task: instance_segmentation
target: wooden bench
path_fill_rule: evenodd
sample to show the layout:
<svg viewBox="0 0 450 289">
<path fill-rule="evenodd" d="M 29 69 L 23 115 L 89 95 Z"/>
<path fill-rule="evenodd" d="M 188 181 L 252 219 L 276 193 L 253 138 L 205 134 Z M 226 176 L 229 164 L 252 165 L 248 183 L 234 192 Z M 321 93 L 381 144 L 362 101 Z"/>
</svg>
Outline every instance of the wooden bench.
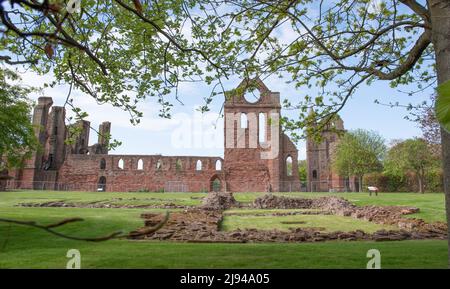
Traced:
<svg viewBox="0 0 450 289">
<path fill-rule="evenodd" d="M 372 193 L 375 193 L 376 197 L 378 194 L 379 189 L 377 187 L 373 186 L 369 186 L 367 187 L 369 191 L 369 194 L 371 197 Z"/>
</svg>

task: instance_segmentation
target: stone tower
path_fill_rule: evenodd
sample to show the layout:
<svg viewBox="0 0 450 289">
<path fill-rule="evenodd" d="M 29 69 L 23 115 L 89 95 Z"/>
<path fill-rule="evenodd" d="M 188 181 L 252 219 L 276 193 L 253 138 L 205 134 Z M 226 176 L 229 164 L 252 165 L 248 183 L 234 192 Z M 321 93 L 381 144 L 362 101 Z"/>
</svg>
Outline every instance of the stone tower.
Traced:
<svg viewBox="0 0 450 289">
<path fill-rule="evenodd" d="M 260 79 L 243 80 L 240 85 L 227 96 L 224 107 L 225 124 L 224 135 L 224 164 L 226 184 L 226 190 L 235 192 L 258 191 L 266 192 L 288 190 L 298 190 L 299 183 L 298 178 L 298 152 L 295 146 L 281 130 L 280 121 L 280 94 L 269 90 Z M 258 96 L 250 100 L 244 96 L 252 89 Z M 287 157 L 292 160 L 288 174 L 285 162 Z"/>
<path fill-rule="evenodd" d="M 25 161 L 24 167 L 20 174 L 21 184 L 22 188 L 53 189 L 57 178 L 57 171 L 63 163 L 65 158 L 65 140 L 66 136 L 65 117 L 65 111 L 63 107 L 52 107 L 53 102 L 51 97 L 39 97 L 38 102 L 34 109 L 33 118 L 32 122 L 35 129 L 35 134 L 38 140 L 40 147 L 33 155 L 30 159 Z"/>
<path fill-rule="evenodd" d="M 51 97 L 39 97 L 37 105 L 34 108 L 34 110 L 32 122 L 34 127 L 36 137 L 42 149 L 46 145 L 48 135 L 47 132 L 47 124 L 49 116 L 49 112 L 53 102 Z M 35 152 L 33 156 L 27 163 L 26 168 L 39 169 L 42 167 L 44 152 L 41 148 L 41 150 Z"/>
<path fill-rule="evenodd" d="M 51 110 L 48 121 L 46 131 L 47 129 L 47 142 L 45 146 L 46 149 L 44 158 L 46 161 L 43 168 L 45 170 L 56 170 L 60 168 L 64 161 L 65 157 L 65 148 L 66 150 L 65 141 L 66 137 L 65 114 L 65 110 L 63 107 L 53 106 Z"/>
<path fill-rule="evenodd" d="M 106 121 L 107 122 L 102 122 L 99 127 L 98 143 L 101 147 L 101 152 L 98 153 L 104 154 L 108 154 L 109 139 L 110 137 L 111 123 Z"/>
<path fill-rule="evenodd" d="M 344 190 L 346 186 L 345 180 L 333 172 L 332 167 L 332 157 L 333 151 L 339 140 L 339 132 L 344 132 L 344 125 L 342 119 L 337 115 L 332 121 L 328 123 L 321 133 L 322 142 L 318 143 L 311 138 L 307 136 L 307 144 L 307 190 L 313 192 L 327 192 L 331 190 L 338 191 Z"/>
</svg>

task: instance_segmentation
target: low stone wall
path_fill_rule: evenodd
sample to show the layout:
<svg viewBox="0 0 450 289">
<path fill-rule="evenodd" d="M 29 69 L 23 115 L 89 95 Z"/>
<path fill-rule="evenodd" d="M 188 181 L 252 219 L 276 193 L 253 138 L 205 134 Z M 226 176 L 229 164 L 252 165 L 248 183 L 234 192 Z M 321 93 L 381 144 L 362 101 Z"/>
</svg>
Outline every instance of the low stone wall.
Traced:
<svg viewBox="0 0 450 289">
<path fill-rule="evenodd" d="M 139 208 L 148 209 L 152 208 L 171 209 L 185 209 L 190 207 L 188 206 L 178 205 L 171 202 L 160 204 L 150 205 L 152 204 L 118 204 L 110 202 L 98 201 L 91 202 L 87 203 L 79 203 L 59 201 L 48 201 L 50 202 L 36 203 L 21 203 L 17 206 L 26 207 L 63 207 L 86 208 L 117 208 L 115 209 L 122 208 Z"/>
<path fill-rule="evenodd" d="M 228 209 L 232 207 L 238 207 L 239 203 L 235 200 L 232 193 L 226 192 L 212 192 L 214 193 L 209 193 L 203 200 L 201 207 L 201 208 L 205 209 L 214 210 L 224 210 Z"/>
<path fill-rule="evenodd" d="M 256 199 L 252 205 L 254 208 L 267 209 L 318 209 L 324 212 L 342 216 L 347 216 L 359 219 L 362 219 L 380 224 L 395 225 L 405 229 L 411 229 L 424 226 L 425 222 L 423 220 L 412 218 L 404 218 L 403 215 L 411 214 L 419 212 L 419 208 L 400 206 L 357 206 L 345 199 L 340 197 L 322 197 L 309 199 L 303 198 L 290 198 L 281 196 L 265 195 Z"/>
<path fill-rule="evenodd" d="M 397 226 L 399 230 L 380 230 L 372 234 L 359 230 L 348 232 L 324 232 L 322 228 L 293 228 L 287 231 L 275 230 L 240 229 L 226 232 L 220 230 L 222 220 L 224 215 L 223 210 L 244 206 L 235 200 L 232 193 L 209 193 L 202 201 L 202 205 L 196 207 L 173 204 L 170 199 L 148 198 L 148 202 L 166 201 L 160 204 L 118 204 L 113 202 L 134 201 L 134 197 L 130 199 L 117 198 L 86 203 L 73 203 L 61 201 L 53 201 L 41 203 L 22 203 L 18 206 L 33 207 L 71 207 L 94 208 L 150 208 L 185 209 L 182 211 L 172 212 L 167 223 L 159 230 L 153 233 L 136 237 L 136 239 L 167 240 L 193 242 L 312 242 L 331 240 L 374 240 L 379 241 L 417 239 L 447 239 L 447 224 L 440 222 L 428 223 L 421 219 L 411 218 L 405 218 L 404 215 L 418 212 L 419 208 L 396 206 L 356 206 L 343 198 L 335 197 L 323 197 L 311 199 L 301 198 L 292 198 L 270 195 L 266 195 L 255 200 L 249 207 L 261 209 L 315 209 L 311 211 L 289 212 L 276 212 L 258 213 L 258 215 L 273 215 L 274 217 L 282 215 L 311 214 L 331 214 L 355 218 L 377 223 Z M 157 224 L 165 217 L 161 214 L 145 213 L 141 215 L 144 220 L 145 227 L 137 230 L 137 233 Z"/>
<path fill-rule="evenodd" d="M 139 239 L 181 241 L 194 242 L 225 242 L 229 243 L 256 242 L 315 242 L 331 240 L 344 240 L 348 241 L 361 240 L 373 240 L 377 241 L 417 239 L 446 239 L 446 228 L 438 226 L 421 227 L 421 230 L 408 230 L 404 229 L 394 230 L 380 230 L 372 234 L 359 230 L 347 232 L 338 231 L 334 232 L 327 232 L 321 231 L 317 228 L 295 228 L 288 231 L 274 230 L 240 229 L 228 232 L 220 231 L 220 224 L 223 218 L 222 212 L 199 209 L 191 209 L 181 212 L 175 212 L 171 213 L 169 220 L 163 228 L 156 232 L 149 235 L 136 237 Z M 157 224 L 163 219 L 163 214 L 141 214 L 145 221 L 145 226 L 151 227 Z M 136 233 L 141 232 L 138 229 Z M 145 230 L 144 226 L 141 230 Z"/>
<path fill-rule="evenodd" d="M 272 194 L 267 194 L 257 198 L 253 201 L 252 207 L 260 209 L 293 209 L 295 208 L 300 209 L 304 209 L 311 208 L 313 199 L 299 198 L 291 198 L 280 196 L 276 196 Z"/>
</svg>

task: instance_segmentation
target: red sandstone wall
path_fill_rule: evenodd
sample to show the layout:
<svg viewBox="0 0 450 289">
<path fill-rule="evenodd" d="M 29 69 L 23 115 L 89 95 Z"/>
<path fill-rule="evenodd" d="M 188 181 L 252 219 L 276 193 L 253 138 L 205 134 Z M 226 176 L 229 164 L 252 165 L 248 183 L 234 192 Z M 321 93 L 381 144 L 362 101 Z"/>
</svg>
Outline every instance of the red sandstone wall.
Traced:
<svg viewBox="0 0 450 289">
<path fill-rule="evenodd" d="M 241 95 L 234 95 L 228 98 L 225 104 L 225 166 L 227 186 L 230 191 L 246 192 L 253 191 L 297 191 L 301 190 L 298 174 L 298 150 L 289 138 L 282 131 L 279 123 L 281 106 L 279 93 L 270 91 L 258 78 L 250 81 L 259 90 L 260 98 L 256 103 L 250 103 Z M 259 142 L 259 113 L 265 114 L 265 145 Z M 289 155 L 292 159 L 292 175 L 288 177 L 286 161 Z M 246 114 L 248 121 L 247 128 L 241 128 L 241 114 Z M 238 91 L 245 90 L 247 84 L 244 80 L 240 85 Z M 261 154 L 273 151 L 272 157 L 264 158 Z M 256 134 L 256 143 L 251 141 L 251 135 Z M 278 135 L 272 135 L 275 131 Z"/>
<path fill-rule="evenodd" d="M 296 147 L 289 138 L 288 136 L 283 133 L 282 136 L 282 143 L 281 148 L 282 148 L 280 153 L 281 159 L 279 163 L 280 165 L 280 181 L 281 191 L 302 191 L 301 185 L 299 180 L 298 167 L 298 151 Z M 290 176 L 288 175 L 287 166 L 287 158 L 290 156 L 292 159 L 292 175 Z"/>
<path fill-rule="evenodd" d="M 74 190 L 79 190 L 96 191 L 100 177 L 104 176 L 106 179 L 106 191 L 137 191 L 141 190 L 156 191 L 164 190 L 167 191 L 209 191 L 211 188 L 211 181 L 216 177 L 220 179 L 222 184 L 222 189 L 224 189 L 223 174 L 223 170 L 216 170 L 216 161 L 219 160 L 223 163 L 222 159 L 218 157 L 176 157 L 154 156 L 124 155 L 69 155 L 66 161 L 60 170 L 59 175 L 58 183 L 65 185 L 67 189 Z M 106 160 L 106 169 L 100 169 L 101 158 Z M 198 160 L 202 161 L 202 170 L 196 170 L 196 164 Z M 138 171 L 138 162 L 141 158 L 143 162 L 143 169 Z M 118 163 L 122 158 L 124 165 L 123 169 L 118 168 Z M 161 161 L 161 168 L 157 170 L 156 166 L 158 161 Z M 181 166 L 177 166 L 177 160 L 181 161 Z"/>
<path fill-rule="evenodd" d="M 35 110 L 34 122 L 43 124 L 48 130 L 39 134 L 42 145 L 46 144 L 50 132 L 51 136 L 46 147 L 45 155 L 54 154 L 55 166 L 46 171 L 41 168 L 45 157 L 41 154 L 36 154 L 33 160 L 28 161 L 18 180 L 22 188 L 92 191 L 97 191 L 100 178 L 106 178 L 106 191 L 138 191 L 142 190 L 155 191 L 211 191 L 213 179 L 219 179 L 221 183 L 221 190 L 239 192 L 262 191 L 300 191 L 298 176 L 298 152 L 296 147 L 282 131 L 278 121 L 281 107 L 279 93 L 271 91 L 257 78 L 254 82 L 262 95 L 257 103 L 249 103 L 242 97 L 233 97 L 225 103 L 225 113 L 232 113 L 238 116 L 232 128 L 225 119 L 225 134 L 231 130 L 234 135 L 234 142 L 232 147 L 225 145 L 225 161 L 217 157 L 177 157 L 133 155 L 67 154 L 64 163 L 59 167 L 63 160 L 65 148 L 63 142 L 65 133 L 63 119 L 63 109 L 55 110 L 61 113 L 50 115 L 54 117 L 47 127 L 48 109 L 52 102 L 47 98 L 42 98 L 40 110 Z M 256 116 L 256 122 L 250 123 L 244 133 L 242 147 L 238 145 L 239 115 L 243 112 Z M 260 143 L 258 135 L 259 113 L 265 113 L 265 143 Z M 278 147 L 276 156 L 265 159 L 261 155 L 276 148 L 263 146 L 269 144 L 273 145 L 275 141 Z M 288 156 L 292 157 L 292 176 L 287 176 L 286 161 Z M 256 142 L 250 143 L 249 130 L 257 130 Z M 199 159 L 202 163 L 202 170 L 196 170 L 196 164 Z M 216 160 L 222 161 L 221 170 L 216 170 Z M 143 169 L 138 169 L 138 161 L 143 160 Z M 105 168 L 99 167 L 103 158 L 106 164 Z M 272 136 L 273 127 L 278 128 L 277 134 Z M 123 168 L 118 168 L 119 160 L 123 160 Z M 157 169 L 157 162 L 161 161 L 161 168 Z"/>
</svg>

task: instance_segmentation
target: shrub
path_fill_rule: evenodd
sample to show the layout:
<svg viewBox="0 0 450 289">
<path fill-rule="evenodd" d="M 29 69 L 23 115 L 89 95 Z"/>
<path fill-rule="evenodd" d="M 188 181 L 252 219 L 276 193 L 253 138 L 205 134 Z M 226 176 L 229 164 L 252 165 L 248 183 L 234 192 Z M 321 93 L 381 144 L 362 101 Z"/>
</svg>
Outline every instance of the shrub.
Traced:
<svg viewBox="0 0 450 289">
<path fill-rule="evenodd" d="M 417 177 L 414 172 L 409 172 L 403 176 L 396 175 L 387 173 L 371 173 L 364 175 L 363 180 L 363 185 L 365 189 L 368 186 L 374 186 L 378 187 L 380 191 L 387 192 L 419 192 Z M 437 169 L 435 170 L 431 170 L 426 172 L 425 177 L 425 192 L 443 192 L 443 174 L 441 169 Z"/>
</svg>

